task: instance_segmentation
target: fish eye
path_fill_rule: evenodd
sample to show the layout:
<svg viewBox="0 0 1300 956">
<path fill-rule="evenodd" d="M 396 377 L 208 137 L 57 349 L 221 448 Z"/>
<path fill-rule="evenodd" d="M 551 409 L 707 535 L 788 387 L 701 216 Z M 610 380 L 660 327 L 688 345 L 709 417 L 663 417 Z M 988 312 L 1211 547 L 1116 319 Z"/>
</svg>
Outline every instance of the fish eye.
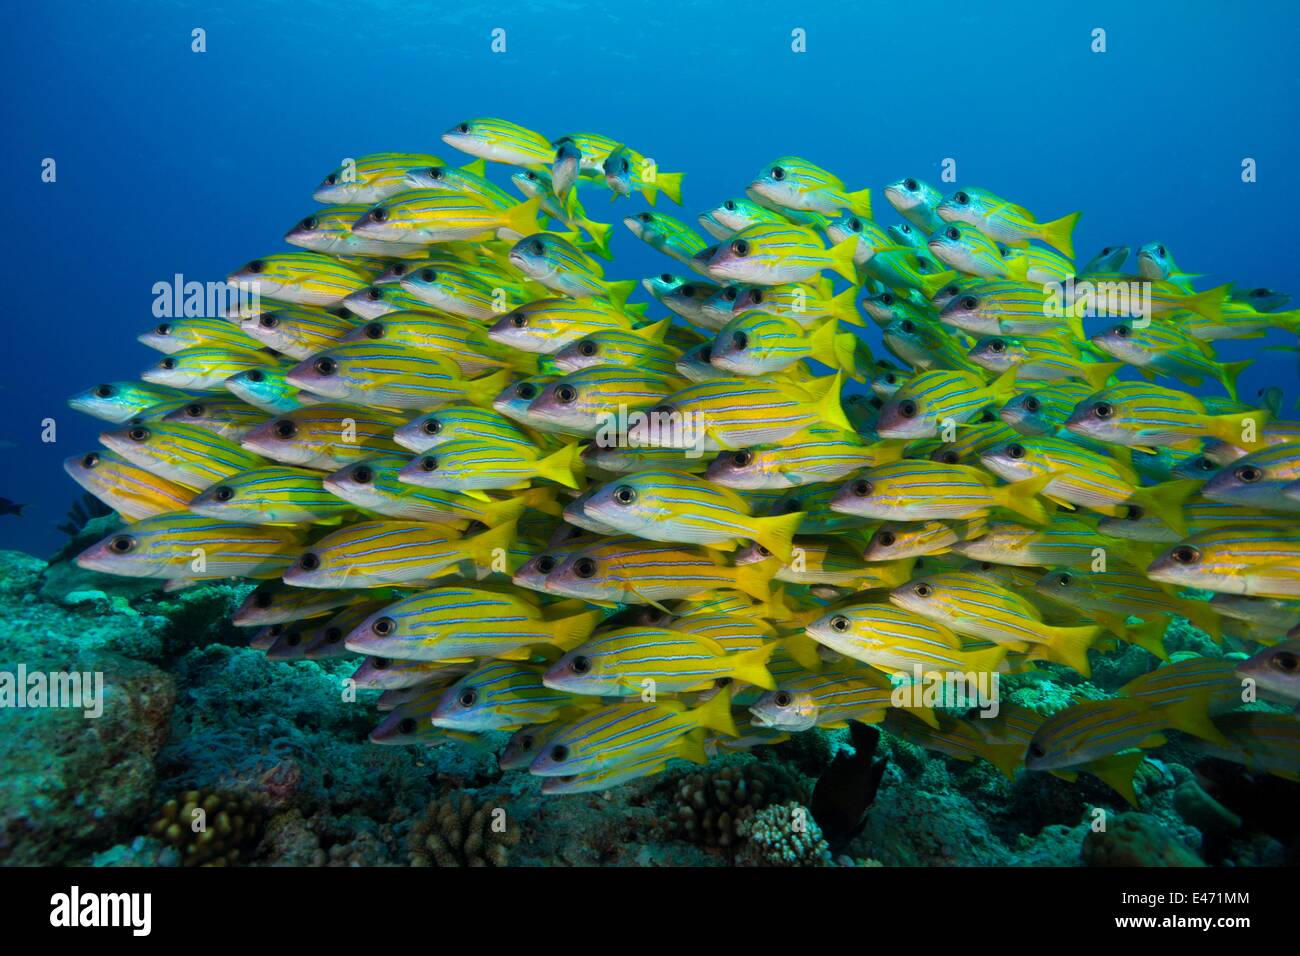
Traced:
<svg viewBox="0 0 1300 956">
<path fill-rule="evenodd" d="M 511 325 L 517 328 L 524 328 L 527 326 L 528 322 L 527 316 L 521 313 L 515 312 L 510 317 L 510 321 Z"/>
<path fill-rule="evenodd" d="M 597 568 L 595 561 L 588 558 L 581 558 L 574 563 L 574 572 L 577 577 L 584 579 L 588 579 L 592 577 L 596 574 Z"/>
<path fill-rule="evenodd" d="M 734 253 L 738 256 L 744 257 L 748 255 L 750 250 L 750 246 L 747 240 L 734 240 L 731 246 Z"/>
<path fill-rule="evenodd" d="M 1193 467 L 1197 470 L 1207 472 L 1211 472 L 1216 471 L 1218 467 L 1214 461 L 1205 456 L 1198 456 L 1193 463 Z"/>
<path fill-rule="evenodd" d="M 460 706 L 468 708 L 474 705 L 478 699 L 477 691 L 473 688 L 466 688 L 459 696 L 457 700 Z"/>
<path fill-rule="evenodd" d="M 421 430 L 425 433 L 431 435 L 438 435 L 442 429 L 442 423 L 435 418 L 429 417 L 421 424 Z"/>
<path fill-rule="evenodd" d="M 1114 331 L 1117 336 L 1121 338 L 1128 338 L 1130 335 L 1130 328 L 1126 325 L 1119 325 L 1115 327 Z"/>
<path fill-rule="evenodd" d="M 687 298 L 693 298 L 697 293 L 696 289 L 693 285 L 687 284 L 681 286 L 678 291 L 683 296 Z"/>
<path fill-rule="evenodd" d="M 435 181 L 439 181 L 443 179 L 444 175 L 443 169 L 439 167 L 430 167 L 427 172 L 429 178 Z"/>
<path fill-rule="evenodd" d="M 1290 674 L 1294 674 L 1300 666 L 1300 657 L 1291 652 L 1285 651 L 1280 651 L 1273 654 L 1269 659 L 1269 664 L 1275 669 L 1283 673 Z"/>
<path fill-rule="evenodd" d="M 298 429 L 296 423 L 288 419 L 277 421 L 273 427 L 274 432 L 277 437 L 283 439 L 290 439 L 296 436 Z"/>
<path fill-rule="evenodd" d="M 994 339 L 989 343 L 989 347 L 992 352 L 999 353 L 1005 351 L 1006 345 L 1004 341 L 1000 339 Z"/>
<path fill-rule="evenodd" d="M 960 230 L 954 226 L 950 226 L 945 232 L 946 237 L 952 240 L 956 240 L 960 238 Z"/>
<path fill-rule="evenodd" d="M 150 430 L 142 426 L 138 426 L 128 430 L 127 437 L 131 440 L 138 443 L 148 440 L 151 434 Z"/>
<path fill-rule="evenodd" d="M 1144 510 L 1141 506 L 1129 505 L 1125 515 L 1126 520 L 1135 521 L 1141 520 L 1144 515 Z"/>
<path fill-rule="evenodd" d="M 397 263 L 392 266 L 390 271 L 392 276 L 399 277 L 404 276 L 408 267 L 402 263 Z"/>
<path fill-rule="evenodd" d="M 905 224 L 900 224 L 895 227 L 898 231 L 904 234 L 908 234 L 913 231 L 911 225 L 904 223 Z"/>
<path fill-rule="evenodd" d="M 764 294 L 762 290 L 753 290 L 749 295 L 749 297 L 754 304 L 761 304 L 764 300 Z"/>
<path fill-rule="evenodd" d="M 319 568 L 321 563 L 318 555 L 313 552 L 306 552 L 298 559 L 298 567 L 305 571 L 313 571 Z"/>
<path fill-rule="evenodd" d="M 115 394 L 116 390 L 112 385 L 106 384 L 101 384 L 94 389 L 94 396 L 101 398 L 107 398 L 111 397 Z"/>
<path fill-rule="evenodd" d="M 300 224 L 300 228 L 307 230 L 314 230 L 317 226 L 317 221 L 315 217 L 310 216 L 303 219 Z"/>
<path fill-rule="evenodd" d="M 976 308 L 978 304 L 978 299 L 974 296 L 968 296 L 970 295 L 962 297 L 961 301 L 961 307 L 968 310 Z"/>
<path fill-rule="evenodd" d="M 637 497 L 636 489 L 629 485 L 621 485 L 614 490 L 613 495 L 614 500 L 620 504 L 625 505 L 629 505 L 635 501 Z"/>
<path fill-rule="evenodd" d="M 848 221 L 847 225 L 851 231 L 856 232 L 862 231 L 863 225 L 861 220 L 856 217 L 851 217 Z"/>
<path fill-rule="evenodd" d="M 518 385 L 516 389 L 516 393 L 519 398 L 526 400 L 530 400 L 536 397 L 538 390 L 537 386 L 533 383 L 527 382 L 523 382 Z"/>
<path fill-rule="evenodd" d="M 262 592 L 253 595 L 252 600 L 253 607 L 264 610 L 270 608 L 274 602 L 274 598 L 270 593 Z"/>
<path fill-rule="evenodd" d="M 1162 258 L 1166 256 L 1166 248 L 1162 245 L 1158 245 L 1156 251 L 1158 256 Z"/>
<path fill-rule="evenodd" d="M 671 284 L 675 278 L 672 274 L 665 273 L 660 275 L 660 281 L 665 284 Z"/>
<path fill-rule="evenodd" d="M 908 334 L 912 334 L 917 330 L 914 322 L 910 320 L 905 320 L 900 323 L 900 328 L 903 333 Z"/>
<path fill-rule="evenodd" d="M 596 343 L 588 340 L 583 340 L 578 346 L 577 352 L 584 357 L 592 357 L 598 354 L 598 347 Z"/>
<path fill-rule="evenodd" d="M 127 554 L 135 548 L 136 542 L 135 538 L 129 535 L 117 535 L 110 540 L 109 549 L 118 554 Z"/>
<path fill-rule="evenodd" d="M 539 239 L 533 241 L 529 244 L 529 248 L 532 254 L 536 256 L 542 256 L 545 250 L 543 242 Z"/>
<path fill-rule="evenodd" d="M 917 264 L 917 271 L 923 273 L 928 272 L 933 266 L 932 261 L 924 257 L 920 257 L 918 256 L 916 260 Z"/>
<path fill-rule="evenodd" d="M 97 466 L 100 460 L 100 455 L 95 452 L 85 454 L 81 461 L 82 466 L 86 468 L 91 469 Z"/>
<path fill-rule="evenodd" d="M 771 557 L 772 553 L 771 551 L 761 544 L 755 543 L 754 546 L 757 553 L 764 558 Z"/>
<path fill-rule="evenodd" d="M 436 470 L 438 466 L 436 457 L 432 456 L 425 456 L 420 459 L 420 468 L 427 472 L 432 472 Z"/>
<path fill-rule="evenodd" d="M 653 221 L 653 216 L 647 212 L 642 212 L 636 216 L 637 220 L 643 223 L 649 223 Z"/>
<path fill-rule="evenodd" d="M 734 287 L 729 287 L 723 291 L 721 296 L 725 301 L 734 302 L 738 296 L 738 290 Z"/>
<path fill-rule="evenodd" d="M 1013 443 L 1006 446 L 1006 453 L 1008 457 L 1017 460 L 1023 459 L 1026 453 L 1024 446 L 1017 443 Z"/>
<path fill-rule="evenodd" d="M 929 597 L 933 592 L 932 586 L 927 583 L 922 582 L 915 585 L 912 590 L 918 596 L 924 598 Z"/>
<path fill-rule="evenodd" d="M 415 733 L 418 725 L 414 718 L 408 717 L 401 720 L 398 725 L 399 732 L 403 735 L 409 735 Z"/>
<path fill-rule="evenodd" d="M 848 630 L 850 626 L 850 622 L 848 618 L 842 615 L 836 615 L 830 619 L 829 624 L 832 629 L 836 631 L 843 632 Z"/>
<path fill-rule="evenodd" d="M 895 296 L 891 293 L 886 292 L 879 296 L 878 301 L 885 306 L 892 306 L 896 301 Z"/>
<path fill-rule="evenodd" d="M 437 272 L 429 268 L 420 271 L 419 277 L 421 281 L 427 283 L 432 283 L 436 281 L 437 277 Z"/>
<path fill-rule="evenodd" d="M 553 571 L 556 565 L 556 559 L 550 555 L 544 555 L 539 558 L 536 566 L 538 571 L 543 574 L 548 574 Z"/>
<path fill-rule="evenodd" d="M 590 658 L 580 655 L 573 658 L 570 665 L 573 672 L 580 674 L 589 672 L 591 669 L 591 663 Z"/>
<path fill-rule="evenodd" d="M 332 359 L 328 357 L 322 357 L 316 360 L 313 367 L 318 374 L 325 376 L 331 376 L 337 371 L 337 363 Z"/>
<path fill-rule="evenodd" d="M 1195 563 L 1200 559 L 1200 552 L 1195 548 L 1187 545 L 1183 545 L 1173 549 L 1170 553 L 1171 558 L 1179 564 L 1188 565 Z"/>
<path fill-rule="evenodd" d="M 373 221 L 382 223 L 388 220 L 388 212 L 383 206 L 375 206 L 370 213 L 370 217 Z"/>
<path fill-rule="evenodd" d="M 790 693 L 782 691 L 777 693 L 773 699 L 773 700 L 777 707 L 784 708 L 790 706 L 794 700 Z"/>
<path fill-rule="evenodd" d="M 1026 397 L 1023 404 L 1025 409 L 1031 413 L 1039 411 L 1041 407 L 1041 403 L 1039 399 L 1031 395 Z"/>
<path fill-rule="evenodd" d="M 1112 417 L 1114 413 L 1114 409 L 1111 404 L 1104 402 L 1100 402 L 1095 405 L 1093 409 L 1093 416 L 1099 419 L 1108 419 Z"/>
<path fill-rule="evenodd" d="M 742 331 L 738 331 L 733 334 L 732 341 L 734 348 L 742 351 L 747 349 L 749 342 L 747 334 Z"/>
<path fill-rule="evenodd" d="M 373 622 L 371 629 L 374 633 L 380 636 L 388 636 L 395 630 L 395 622 L 390 617 L 380 617 Z"/>
<path fill-rule="evenodd" d="M 1101 256 L 1105 256 L 1109 255 L 1112 251 L 1111 247 L 1104 247 L 1101 251 Z"/>
<path fill-rule="evenodd" d="M 462 134 L 467 134 L 470 130 L 469 123 L 462 123 L 457 126 L 457 131 Z"/>
<path fill-rule="evenodd" d="M 174 369 L 177 364 L 176 359 L 169 357 L 162 360 L 159 364 L 161 368 L 169 370 Z"/>
<path fill-rule="evenodd" d="M 368 339 L 376 340 L 384 338 L 385 330 L 383 323 L 379 322 L 370 322 L 363 329 L 363 333 Z"/>
<path fill-rule="evenodd" d="M 736 207 L 736 204 L 734 200 L 728 200 L 723 202 L 723 208 L 729 211 L 735 211 Z"/>
<path fill-rule="evenodd" d="M 712 351 L 711 346 L 707 345 L 700 348 L 699 357 L 703 363 L 711 363 L 712 355 Z"/>
<path fill-rule="evenodd" d="M 550 754 L 551 759 L 556 762 L 562 762 L 568 758 L 569 750 L 566 746 L 560 745 L 556 745 L 551 749 Z"/>
<path fill-rule="evenodd" d="M 878 410 L 883 407 L 883 400 L 878 396 L 873 395 L 867 399 L 867 404 L 873 409 Z"/>
<path fill-rule="evenodd" d="M 626 173 L 630 171 L 630 162 L 627 158 L 623 158 L 620 163 L 621 171 Z"/>
<path fill-rule="evenodd" d="M 372 301 L 380 301 L 383 297 L 383 290 L 375 286 L 371 286 L 366 291 L 366 297 Z"/>
<path fill-rule="evenodd" d="M 1057 579 L 1057 585 L 1064 587 L 1068 587 L 1072 581 L 1072 576 L 1067 573 L 1061 573 Z"/>
<path fill-rule="evenodd" d="M 747 450 L 734 452 L 731 456 L 732 464 L 736 467 L 743 468 L 748 466 L 753 460 L 753 456 L 751 452 Z"/>
<path fill-rule="evenodd" d="M 774 166 L 771 171 L 771 177 L 779 182 L 785 178 L 786 172 L 783 167 L 778 166 Z"/>
<path fill-rule="evenodd" d="M 269 313 L 259 317 L 259 325 L 264 328 L 271 329 L 277 327 L 279 323 L 278 317 L 273 314 Z"/>
<path fill-rule="evenodd" d="M 960 205 L 964 205 L 969 203 L 969 197 L 967 193 L 963 191 L 959 191 L 955 193 L 953 198 L 954 202 Z"/>
<path fill-rule="evenodd" d="M 328 627 L 324 633 L 325 642 L 331 644 L 336 644 L 343 638 L 344 634 L 341 628 L 337 627 Z"/>
<path fill-rule="evenodd" d="M 162 323 L 157 326 L 155 330 L 157 334 L 165 336 L 170 334 L 171 330 L 171 325 L 168 323 Z"/>
<path fill-rule="evenodd" d="M 899 403 L 898 408 L 899 414 L 906 418 L 915 418 L 918 412 L 917 402 L 907 399 Z"/>
<path fill-rule="evenodd" d="M 896 542 L 896 535 L 891 531 L 881 531 L 876 534 L 875 539 L 876 543 L 884 547 L 892 547 Z"/>
<path fill-rule="evenodd" d="M 960 463 L 960 456 L 954 451 L 949 450 L 941 453 L 939 461 L 946 464 L 953 465 Z"/>
<path fill-rule="evenodd" d="M 194 403 L 185 407 L 184 412 L 185 415 L 192 418 L 200 418 L 205 412 L 205 408 L 202 404 Z"/>
<path fill-rule="evenodd" d="M 325 179 L 325 183 L 328 185 L 332 185 L 336 184 L 337 180 L 337 175 L 334 173 L 330 173 Z"/>
<path fill-rule="evenodd" d="M 373 479 L 373 471 L 369 466 L 359 465 L 354 468 L 351 476 L 353 481 L 359 484 L 370 484 Z"/>
<path fill-rule="evenodd" d="M 909 191 L 917 191 L 919 187 L 918 181 L 912 178 L 908 178 L 903 181 L 904 188 Z"/>
<path fill-rule="evenodd" d="M 265 269 L 265 263 L 260 260 L 254 260 L 249 262 L 245 270 L 254 274 L 261 274 Z"/>
<path fill-rule="evenodd" d="M 234 491 L 229 485 L 221 485 L 214 489 L 213 494 L 214 499 L 219 502 L 226 502 L 231 500 L 234 496 Z"/>
<path fill-rule="evenodd" d="M 563 404 L 570 404 L 577 400 L 577 391 L 573 386 L 565 384 L 557 387 L 555 393 L 556 400 Z"/>
<path fill-rule="evenodd" d="M 874 488 L 873 483 L 864 479 L 859 479 L 850 486 L 853 494 L 858 497 L 869 497 L 873 492 Z"/>
<path fill-rule="evenodd" d="M 1038 759 L 1046 755 L 1046 749 L 1038 742 L 1032 742 L 1028 749 L 1028 754 Z"/>
<path fill-rule="evenodd" d="M 1245 465 L 1236 469 L 1235 474 L 1238 479 L 1245 483 L 1255 483 L 1261 480 L 1264 474 L 1262 469 L 1251 465 Z"/>
</svg>

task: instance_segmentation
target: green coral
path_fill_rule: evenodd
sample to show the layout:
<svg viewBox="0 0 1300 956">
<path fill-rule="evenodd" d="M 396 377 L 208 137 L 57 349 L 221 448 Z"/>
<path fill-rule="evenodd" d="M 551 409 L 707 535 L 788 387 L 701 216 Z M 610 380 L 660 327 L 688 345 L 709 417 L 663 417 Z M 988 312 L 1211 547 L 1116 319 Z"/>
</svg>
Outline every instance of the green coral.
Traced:
<svg viewBox="0 0 1300 956">
<path fill-rule="evenodd" d="M 792 801 L 763 808 L 743 824 L 742 833 L 747 839 L 747 844 L 738 861 L 751 865 L 777 867 L 816 867 L 833 865 L 830 850 L 810 811 L 801 804 Z"/>
</svg>

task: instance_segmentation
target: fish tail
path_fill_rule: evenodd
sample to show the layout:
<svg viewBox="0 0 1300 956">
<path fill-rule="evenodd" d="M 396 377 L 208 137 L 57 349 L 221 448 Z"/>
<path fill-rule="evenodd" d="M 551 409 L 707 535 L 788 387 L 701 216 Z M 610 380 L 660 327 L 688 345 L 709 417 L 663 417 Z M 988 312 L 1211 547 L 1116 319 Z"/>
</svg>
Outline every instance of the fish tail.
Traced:
<svg viewBox="0 0 1300 956">
<path fill-rule="evenodd" d="M 1043 626 L 1043 631 L 1050 638 L 1047 646 L 1052 660 L 1070 667 L 1085 678 L 1091 677 L 1091 668 L 1086 652 L 1105 631 L 1101 626 L 1090 625 L 1081 627 L 1055 627 Z"/>
<path fill-rule="evenodd" d="M 1000 375 L 989 385 L 990 397 L 990 404 L 1003 405 L 1017 395 L 1016 382 L 1019 366 L 1013 365 Z"/>
<path fill-rule="evenodd" d="M 1131 626 L 1125 625 L 1117 629 L 1118 636 L 1127 643 L 1140 647 L 1162 660 L 1169 661 L 1169 655 L 1163 644 L 1163 638 L 1168 622 L 1164 615 L 1156 615 L 1148 620 L 1143 620 L 1140 624 Z"/>
<path fill-rule="evenodd" d="M 548 622 L 553 645 L 567 652 L 587 639 L 595 628 L 604 619 L 604 613 L 600 610 L 596 609 L 561 618 Z"/>
<path fill-rule="evenodd" d="M 1044 474 L 1003 486 L 999 490 L 998 503 L 1003 507 L 1027 518 L 1035 524 L 1047 524 L 1048 514 L 1041 500 L 1037 497 L 1057 476 L 1053 473 Z"/>
<path fill-rule="evenodd" d="M 767 690 L 776 690 L 776 684 L 766 664 L 777 647 L 777 642 L 770 642 L 757 648 L 739 653 L 728 655 L 727 659 L 732 666 L 730 675 L 736 680 Z"/>
<path fill-rule="evenodd" d="M 613 229 L 612 225 L 596 222 L 585 218 L 579 219 L 579 225 L 591 236 L 593 252 L 607 260 L 613 260 L 609 245 Z"/>
<path fill-rule="evenodd" d="M 1194 697 L 1163 705 L 1155 705 L 1155 709 L 1161 712 L 1167 720 L 1169 727 L 1222 746 L 1231 746 L 1231 742 L 1214 724 L 1208 711 L 1208 703 L 1204 698 Z"/>
<path fill-rule="evenodd" d="M 1023 752 L 1020 746 L 1016 745 L 981 743 L 977 749 L 980 756 L 993 765 L 1005 776 L 1010 780 L 1014 780 L 1016 774 L 1023 766 Z"/>
<path fill-rule="evenodd" d="M 830 368 L 851 373 L 851 369 L 842 364 L 842 352 L 837 346 L 837 336 L 838 320 L 832 317 L 826 320 L 808 335 L 808 348 L 810 357 Z M 852 364 L 852 355 L 850 351 L 848 363 Z"/>
<path fill-rule="evenodd" d="M 732 692 L 730 688 L 725 688 L 692 712 L 697 727 L 711 729 L 734 737 L 739 735 L 731 709 Z"/>
<path fill-rule="evenodd" d="M 857 285 L 858 279 L 854 257 L 859 239 L 855 236 L 850 236 L 849 238 L 833 246 L 828 250 L 829 262 L 829 268 L 848 280 L 852 284 Z"/>
<path fill-rule="evenodd" d="M 752 519 L 751 524 L 752 539 L 772 553 L 783 563 L 791 560 L 794 536 L 805 515 L 804 511 Z"/>
<path fill-rule="evenodd" d="M 471 161 L 460 167 L 461 170 L 481 177 L 486 175 L 486 161 L 480 158 Z"/>
<path fill-rule="evenodd" d="M 872 214 L 871 190 L 868 188 L 857 191 L 848 193 L 846 196 L 851 210 L 861 216 L 870 219 Z"/>
<path fill-rule="evenodd" d="M 705 748 L 705 736 L 701 730 L 694 730 L 684 735 L 678 745 L 677 756 L 684 760 L 701 765 L 706 765 L 710 760 Z"/>
<path fill-rule="evenodd" d="M 1080 768 L 1103 780 L 1125 799 L 1135 810 L 1139 807 L 1133 780 L 1138 766 L 1147 758 L 1141 750 L 1128 753 L 1118 754 L 1085 765 Z"/>
<path fill-rule="evenodd" d="M 1218 378 L 1230 398 L 1236 401 L 1238 397 L 1238 389 L 1237 380 L 1240 374 L 1253 363 L 1252 359 L 1238 362 L 1230 362 L 1216 367 L 1218 372 Z"/>
<path fill-rule="evenodd" d="M 924 276 L 920 278 L 921 290 L 927 299 L 932 299 L 939 290 L 959 276 L 955 270 L 945 270 L 929 276 Z"/>
<path fill-rule="evenodd" d="M 504 522 L 517 520 L 528 505 L 523 495 L 501 500 L 494 500 L 484 504 L 480 511 L 488 526 L 495 526 Z"/>
<path fill-rule="evenodd" d="M 515 539 L 518 524 L 512 519 L 465 540 L 467 556 L 479 569 L 488 568 L 490 573 L 497 558 L 505 554 Z"/>
<path fill-rule="evenodd" d="M 803 633 L 793 634 L 779 642 L 785 652 L 797 663 L 806 670 L 817 671 L 821 669 L 820 646 L 811 637 Z"/>
<path fill-rule="evenodd" d="M 1186 501 L 1199 490 L 1202 482 L 1192 479 L 1171 481 L 1139 489 L 1132 495 L 1132 500 L 1149 509 L 1181 537 L 1186 531 L 1186 523 L 1183 508 Z"/>
<path fill-rule="evenodd" d="M 1214 612 L 1208 602 L 1190 599 L 1180 605 L 1178 610 L 1188 621 L 1211 637 L 1217 643 L 1222 643 L 1223 635 L 1222 624 L 1222 618 Z"/>
<path fill-rule="evenodd" d="M 1121 362 L 1096 362 L 1083 365 L 1080 371 L 1082 377 L 1094 391 L 1102 390 L 1111 376 L 1125 365 Z"/>
<path fill-rule="evenodd" d="M 685 173 L 667 173 L 659 172 L 656 176 L 656 185 L 669 199 L 677 205 L 681 205 L 682 197 L 682 184 Z"/>
<path fill-rule="evenodd" d="M 1073 231 L 1081 216 L 1081 212 L 1076 211 L 1056 220 L 1039 225 L 1039 238 L 1059 251 L 1067 258 L 1073 260 L 1074 256 L 1073 245 Z"/>
<path fill-rule="evenodd" d="M 570 488 L 579 488 L 578 476 L 582 469 L 582 462 L 578 442 L 571 442 L 550 455 L 537 461 L 535 467 L 538 476 L 549 479 Z"/>
<path fill-rule="evenodd" d="M 628 297 L 639 286 L 637 280 L 626 280 L 606 283 L 606 295 L 613 304 L 620 308 L 626 305 Z"/>
<path fill-rule="evenodd" d="M 843 377 L 838 371 L 816 403 L 816 410 L 820 415 L 822 423 L 850 432 L 857 431 L 844 414 L 840 401 L 840 394 Z"/>
<path fill-rule="evenodd" d="M 535 197 L 508 208 L 502 212 L 500 227 L 510 230 L 523 236 L 532 235 L 539 231 L 537 217 L 540 210 L 541 201 L 540 197 Z"/>
<path fill-rule="evenodd" d="M 481 378 L 471 380 L 465 383 L 465 394 L 468 400 L 477 405 L 488 407 L 497 394 L 511 382 L 511 373 L 505 369 L 501 369 L 489 375 Z"/>
<path fill-rule="evenodd" d="M 524 375 L 529 377 L 539 374 L 539 363 L 541 356 L 534 353 L 511 349 L 506 358 L 506 362 L 509 368 Z"/>
<path fill-rule="evenodd" d="M 651 184 L 647 184 L 641 187 L 641 191 L 648 204 L 652 206 L 656 206 L 658 192 L 656 186 Z"/>
<path fill-rule="evenodd" d="M 995 645 L 986 649 L 969 651 L 962 657 L 963 667 L 967 670 L 978 673 L 994 673 L 1001 670 L 1007 651 L 1005 647 Z"/>
<path fill-rule="evenodd" d="M 1208 319 L 1216 321 L 1222 318 L 1222 305 L 1227 296 L 1231 284 L 1225 284 L 1186 297 L 1180 301 L 1181 307 L 1197 313 Z"/>
<path fill-rule="evenodd" d="M 547 486 L 539 486 L 524 491 L 513 499 L 521 502 L 521 508 L 525 509 L 530 508 L 537 511 L 557 517 L 563 513 L 563 509 L 556 500 L 556 488 Z"/>
<path fill-rule="evenodd" d="M 671 325 L 671 318 L 667 317 L 652 323 L 637 327 L 633 331 L 648 342 L 653 343 L 663 343 Z"/>
<path fill-rule="evenodd" d="M 825 306 L 827 314 L 831 315 L 840 320 L 861 327 L 865 326 L 857 310 L 856 301 L 857 287 L 851 287 L 843 292 L 828 299 Z"/>
<path fill-rule="evenodd" d="M 738 565 L 735 569 L 734 583 L 737 589 L 765 604 L 772 600 L 771 581 L 777 569 L 777 561 L 764 561 L 751 564 Z"/>
<path fill-rule="evenodd" d="M 1260 440 L 1258 434 L 1259 429 L 1271 420 L 1271 415 L 1264 408 L 1240 413 L 1206 417 L 1206 427 L 1210 435 L 1223 441 L 1228 444 L 1238 446 L 1250 451 L 1265 447 L 1266 443 Z M 1247 441 L 1243 436 L 1247 430 L 1255 432 L 1256 438 L 1252 441 Z"/>
</svg>

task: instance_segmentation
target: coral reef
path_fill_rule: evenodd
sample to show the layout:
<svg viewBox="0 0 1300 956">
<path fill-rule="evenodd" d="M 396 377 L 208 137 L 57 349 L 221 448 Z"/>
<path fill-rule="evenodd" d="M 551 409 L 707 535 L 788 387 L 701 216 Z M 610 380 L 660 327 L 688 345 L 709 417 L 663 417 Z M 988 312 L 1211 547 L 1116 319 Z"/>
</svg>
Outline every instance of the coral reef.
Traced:
<svg viewBox="0 0 1300 956">
<path fill-rule="evenodd" d="M 745 826 L 757 813 L 773 803 L 806 799 L 806 789 L 789 770 L 781 766 L 751 761 L 745 764 L 733 764 L 684 775 L 674 785 L 675 810 L 672 820 L 674 835 L 705 846 L 734 851 L 745 838 Z"/>
<path fill-rule="evenodd" d="M 1130 812 L 1112 816 L 1106 823 L 1105 830 L 1091 830 L 1083 840 L 1082 860 L 1088 866 L 1144 867 L 1197 867 L 1205 865 L 1191 848 L 1180 842 L 1155 817 L 1139 812 Z"/>
<path fill-rule="evenodd" d="M 507 866 L 510 848 L 520 841 L 520 829 L 511 822 L 504 808 L 494 807 L 487 803 L 477 804 L 471 796 L 464 794 L 459 797 L 453 796 L 431 802 L 423 819 L 413 827 L 410 838 L 411 866 L 466 867 Z"/>
</svg>

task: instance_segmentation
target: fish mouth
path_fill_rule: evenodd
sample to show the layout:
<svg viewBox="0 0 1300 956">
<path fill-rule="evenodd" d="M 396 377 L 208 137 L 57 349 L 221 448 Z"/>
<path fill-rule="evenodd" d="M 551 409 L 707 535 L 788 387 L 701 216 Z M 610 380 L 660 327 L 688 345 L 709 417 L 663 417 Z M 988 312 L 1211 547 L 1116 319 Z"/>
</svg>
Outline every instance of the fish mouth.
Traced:
<svg viewBox="0 0 1300 956">
<path fill-rule="evenodd" d="M 766 729 L 770 729 L 775 727 L 775 720 L 755 706 L 748 709 L 751 716 L 751 724 Z"/>
</svg>

